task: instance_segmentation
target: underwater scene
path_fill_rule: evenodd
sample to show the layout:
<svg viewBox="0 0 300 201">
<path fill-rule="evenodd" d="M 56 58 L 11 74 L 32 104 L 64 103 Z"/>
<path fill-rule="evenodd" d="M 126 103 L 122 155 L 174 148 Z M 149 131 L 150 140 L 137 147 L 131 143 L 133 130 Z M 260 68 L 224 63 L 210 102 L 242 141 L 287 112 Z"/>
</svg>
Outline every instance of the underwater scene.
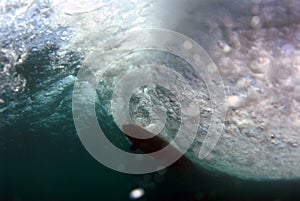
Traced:
<svg viewBox="0 0 300 201">
<path fill-rule="evenodd" d="M 300 0 L 72 0 L 0 0 L 0 201 L 65 201 L 69 200 L 130 201 L 230 201 L 279 201 L 300 200 Z"/>
</svg>

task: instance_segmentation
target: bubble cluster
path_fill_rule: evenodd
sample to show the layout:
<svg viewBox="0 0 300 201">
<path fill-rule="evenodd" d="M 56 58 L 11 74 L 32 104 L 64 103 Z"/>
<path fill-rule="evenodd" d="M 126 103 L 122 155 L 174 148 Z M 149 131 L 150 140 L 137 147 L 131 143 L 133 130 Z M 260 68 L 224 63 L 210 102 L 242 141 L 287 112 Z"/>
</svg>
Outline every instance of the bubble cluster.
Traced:
<svg viewBox="0 0 300 201">
<path fill-rule="evenodd" d="M 119 171 L 136 174 L 148 173 L 160 170 L 170 165 L 176 161 L 189 149 L 197 135 L 200 117 L 199 112 L 200 107 L 198 96 L 194 91 L 193 79 L 187 79 L 183 76 L 193 77 L 190 75 L 197 74 L 196 78 L 202 77 L 208 89 L 211 101 L 216 107 L 212 117 L 211 125 L 199 151 L 196 156 L 199 160 L 203 158 L 213 149 L 222 133 L 223 122 L 225 117 L 224 108 L 224 94 L 222 80 L 219 76 L 217 69 L 213 62 L 203 49 L 194 41 L 183 35 L 169 30 L 161 29 L 139 29 L 127 33 L 99 47 L 98 51 L 88 57 L 85 63 L 94 71 L 88 74 L 83 70 L 79 72 L 73 94 L 73 113 L 75 125 L 82 143 L 92 156 L 108 167 Z M 97 87 L 99 80 L 103 89 L 110 89 L 110 94 L 105 97 L 111 100 L 104 106 L 111 111 L 113 119 L 119 130 L 123 130 L 123 125 L 133 125 L 137 123 L 133 121 L 129 108 L 131 98 L 137 90 L 143 90 L 145 96 L 150 102 L 149 87 L 153 85 L 164 88 L 175 96 L 173 97 L 162 96 L 170 100 L 164 101 L 166 108 L 161 105 L 153 105 L 149 107 L 148 113 L 154 116 L 154 121 L 145 127 L 156 135 L 167 125 L 167 115 L 171 120 L 171 114 L 165 113 L 171 108 L 167 104 L 176 103 L 180 110 L 179 126 L 174 129 L 177 133 L 169 144 L 154 152 L 141 154 L 138 161 L 135 154 L 129 153 L 117 148 L 106 138 L 97 121 L 93 102 L 87 103 L 81 101 L 81 86 L 88 81 L 92 89 Z M 187 67 L 181 67 L 181 71 L 171 66 L 152 63 L 135 66 L 131 60 L 130 67 L 126 66 L 122 69 L 123 62 L 117 60 L 125 57 L 140 50 L 149 51 L 158 51 L 171 53 L 186 61 L 192 69 L 189 73 L 185 74 Z M 110 77 L 108 82 L 114 85 L 109 87 L 103 84 L 103 79 L 106 75 Z M 83 116 L 82 107 L 87 108 L 87 117 L 82 119 L 77 117 Z M 109 147 L 110 152 L 107 156 L 103 155 L 105 145 Z M 142 136 L 144 132 L 140 131 L 138 138 L 149 139 L 148 135 Z M 128 136 L 137 138 L 136 132 L 125 134 Z M 95 99 L 95 91 L 90 96 L 91 100 Z M 83 124 L 82 120 L 89 122 L 88 126 Z M 99 146 L 95 147 L 94 142 L 100 142 Z M 105 68 L 99 68 L 99 64 L 105 65 Z M 105 91 L 101 91 L 100 96 L 105 95 Z M 100 120 L 107 122 L 106 117 Z M 177 147 L 181 151 L 174 151 Z M 116 58 L 110 58 L 111 54 Z M 122 168 L 118 167 L 122 164 Z"/>
<path fill-rule="evenodd" d="M 299 91 L 298 87 L 299 69 L 299 37 L 300 1 L 281 1 L 271 0 L 269 1 L 239 1 L 239 5 L 236 5 L 237 1 L 223 1 L 222 8 L 217 6 L 208 6 L 199 11 L 192 6 L 185 11 L 193 14 L 182 19 L 176 28 L 181 29 L 187 22 L 200 25 L 192 30 L 198 29 L 207 33 L 206 40 L 210 41 L 206 48 L 218 66 L 225 84 L 227 116 L 224 135 L 216 148 L 211 154 L 211 160 L 198 161 L 201 165 L 231 174 L 246 178 L 265 179 L 290 178 L 299 177 L 298 143 L 299 139 Z M 197 15 L 210 17 L 209 20 L 193 19 Z M 195 34 L 190 29 L 185 29 L 184 33 Z M 209 16 L 209 12 L 220 13 L 213 16 Z"/>
</svg>

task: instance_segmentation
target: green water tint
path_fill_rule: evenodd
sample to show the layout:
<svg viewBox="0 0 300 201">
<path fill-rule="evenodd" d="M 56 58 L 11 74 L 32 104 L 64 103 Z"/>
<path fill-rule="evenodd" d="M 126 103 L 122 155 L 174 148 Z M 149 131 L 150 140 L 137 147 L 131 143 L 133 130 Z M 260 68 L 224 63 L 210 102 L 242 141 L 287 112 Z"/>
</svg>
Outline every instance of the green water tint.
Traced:
<svg viewBox="0 0 300 201">
<path fill-rule="evenodd" d="M 196 195 L 203 195 L 204 199 L 221 200 L 239 200 L 243 199 L 258 200 L 273 200 L 279 197 L 284 198 L 292 198 L 297 197 L 299 181 L 287 181 L 259 182 L 242 180 L 225 175 L 199 170 L 197 178 L 191 172 L 179 172 L 175 169 L 171 167 L 164 172 L 155 173 L 144 175 L 130 175 L 116 172 L 103 166 L 96 161 L 86 152 L 78 138 L 70 135 L 64 135 L 52 136 L 50 133 L 51 129 L 43 130 L 29 131 L 26 125 L 20 122 L 13 127 L 1 129 L 1 143 L 3 148 L 0 153 L 1 168 L 0 177 L 0 196 L 2 200 L 18 199 L 25 200 L 129 200 L 128 195 L 131 190 L 137 187 L 142 187 L 145 191 L 145 196 L 146 200 L 171 200 L 178 199 L 179 197 L 192 199 Z M 75 129 L 68 131 L 74 133 Z"/>
</svg>

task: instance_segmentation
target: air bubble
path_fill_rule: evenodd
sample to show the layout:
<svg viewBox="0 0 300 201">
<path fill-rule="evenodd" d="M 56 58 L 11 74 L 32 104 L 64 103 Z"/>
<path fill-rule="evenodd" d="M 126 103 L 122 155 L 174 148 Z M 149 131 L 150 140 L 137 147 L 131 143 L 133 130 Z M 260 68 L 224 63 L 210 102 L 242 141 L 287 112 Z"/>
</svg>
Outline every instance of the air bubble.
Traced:
<svg viewBox="0 0 300 201">
<path fill-rule="evenodd" d="M 145 193 L 144 189 L 140 188 L 135 188 L 137 189 L 132 190 L 129 195 L 129 198 L 132 200 L 136 200 L 142 197 L 142 195 L 143 197 Z"/>
<path fill-rule="evenodd" d="M 186 49 L 191 49 L 193 46 L 191 42 L 190 41 L 186 41 L 183 43 L 183 47 Z"/>
<path fill-rule="evenodd" d="M 252 28 L 253 26 L 255 28 L 256 26 L 257 28 L 260 23 L 260 18 L 258 16 L 254 16 L 251 21 Z"/>
</svg>

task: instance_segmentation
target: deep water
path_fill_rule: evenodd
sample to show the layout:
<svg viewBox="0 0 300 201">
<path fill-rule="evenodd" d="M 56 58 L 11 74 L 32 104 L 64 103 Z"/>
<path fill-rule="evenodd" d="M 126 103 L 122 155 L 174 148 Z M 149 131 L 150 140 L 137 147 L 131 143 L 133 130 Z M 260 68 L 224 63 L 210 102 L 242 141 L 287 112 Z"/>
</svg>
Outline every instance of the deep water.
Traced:
<svg viewBox="0 0 300 201">
<path fill-rule="evenodd" d="M 2 148 L 0 154 L 1 165 L 0 168 L 0 196 L 1 200 L 37 200 L 41 201 L 48 200 L 129 200 L 128 195 L 133 188 L 140 186 L 142 180 L 145 182 L 145 175 L 132 175 L 120 173 L 103 166 L 98 162 L 86 151 L 77 136 L 72 135 L 68 135 L 64 132 L 60 135 L 55 136 L 51 135 L 51 130 L 56 128 L 34 130 L 28 127 L 26 122 L 19 121 L 19 122 L 10 127 L 1 129 L 1 144 Z M 197 197 L 203 197 L 203 200 L 275 200 L 279 198 L 283 200 L 298 200 L 300 181 L 254 182 L 241 180 L 224 175 L 217 175 L 203 170 L 199 177 L 195 178 L 187 173 L 179 173 L 171 167 L 168 170 L 163 180 L 159 182 L 154 182 L 154 186 L 145 188 L 146 193 L 143 200 L 198 200 Z M 148 174 L 149 178 L 154 178 L 156 173 Z M 62 127 L 67 123 L 72 124 L 72 122 L 62 122 L 60 126 Z M 76 133 L 74 127 L 67 132 Z"/>
</svg>

